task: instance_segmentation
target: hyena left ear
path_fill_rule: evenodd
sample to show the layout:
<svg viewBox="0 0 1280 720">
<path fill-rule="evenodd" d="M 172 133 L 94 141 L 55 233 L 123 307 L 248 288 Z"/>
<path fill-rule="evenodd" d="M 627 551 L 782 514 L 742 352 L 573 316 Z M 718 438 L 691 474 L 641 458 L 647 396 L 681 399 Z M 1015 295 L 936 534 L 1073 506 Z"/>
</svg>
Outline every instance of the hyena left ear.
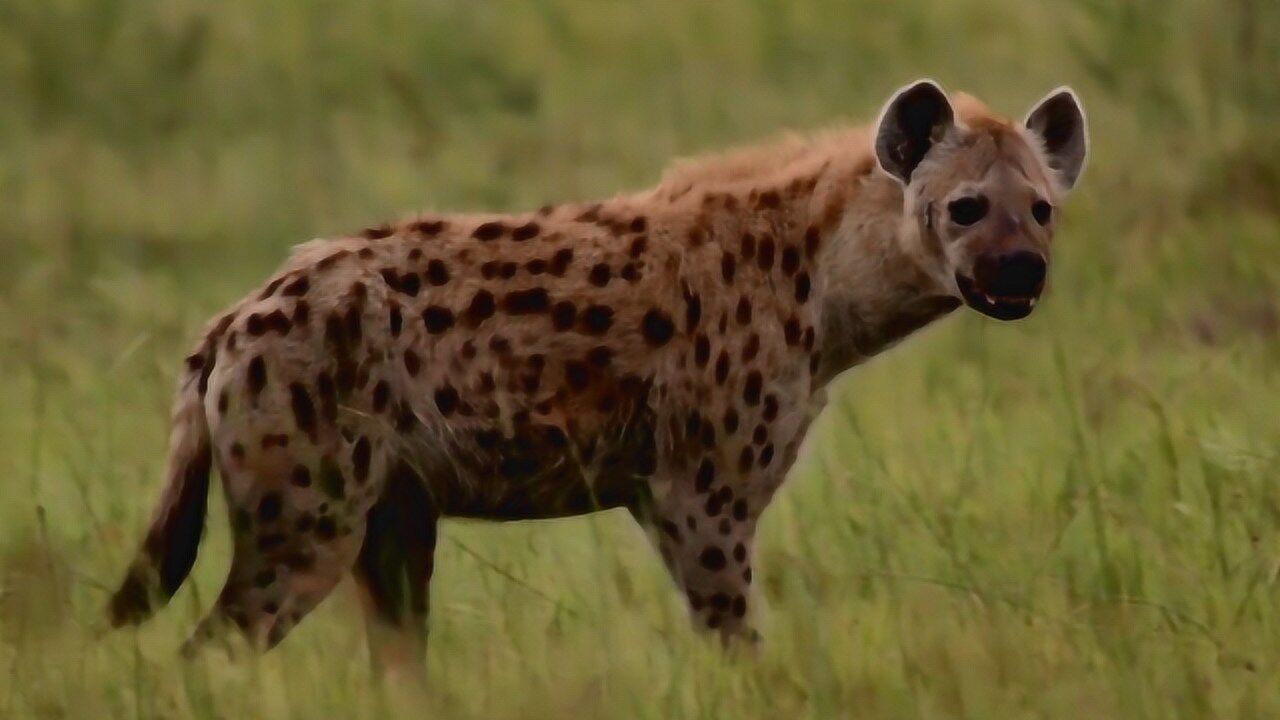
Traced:
<svg viewBox="0 0 1280 720">
<path fill-rule="evenodd" d="M 1024 121 L 1025 126 L 1041 140 L 1050 166 L 1058 175 L 1064 190 L 1068 190 L 1075 185 L 1083 168 L 1088 150 L 1088 138 L 1084 112 L 1075 93 L 1069 87 L 1061 87 L 1051 92 L 1030 110 Z"/>
<path fill-rule="evenodd" d="M 924 79 L 902 88 L 888 101 L 881 114 L 877 126 L 874 147 L 878 162 L 885 171 L 898 179 L 905 185 L 930 148 L 942 139 L 954 123 L 954 114 L 950 103 L 940 86 L 931 80 Z"/>
</svg>

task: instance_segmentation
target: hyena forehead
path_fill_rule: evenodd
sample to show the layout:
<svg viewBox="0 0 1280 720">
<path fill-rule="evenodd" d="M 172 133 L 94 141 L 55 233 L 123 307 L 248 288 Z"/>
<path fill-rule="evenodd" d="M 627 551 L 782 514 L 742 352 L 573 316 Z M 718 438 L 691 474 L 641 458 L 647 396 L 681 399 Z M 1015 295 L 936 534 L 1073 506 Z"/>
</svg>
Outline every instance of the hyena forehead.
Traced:
<svg viewBox="0 0 1280 720">
<path fill-rule="evenodd" d="M 920 170 L 921 196 L 943 198 L 951 194 L 971 194 L 980 192 L 988 187 L 1008 191 L 1025 188 L 1046 199 L 1054 199 L 1058 194 L 1047 164 L 1027 137 L 1025 130 L 1011 120 L 995 114 L 979 101 L 966 93 L 956 93 L 952 99 L 958 123 L 950 139 L 939 147 L 936 160 Z"/>
</svg>

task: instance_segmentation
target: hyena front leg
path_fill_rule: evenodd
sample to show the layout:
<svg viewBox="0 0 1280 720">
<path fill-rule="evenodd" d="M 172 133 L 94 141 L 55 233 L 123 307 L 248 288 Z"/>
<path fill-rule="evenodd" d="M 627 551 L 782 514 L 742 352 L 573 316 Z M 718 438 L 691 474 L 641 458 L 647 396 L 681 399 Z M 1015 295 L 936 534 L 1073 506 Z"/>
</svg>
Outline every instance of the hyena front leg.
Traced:
<svg viewBox="0 0 1280 720">
<path fill-rule="evenodd" d="M 749 511 L 747 500 L 735 493 L 736 481 L 715 482 L 714 460 L 706 459 L 692 475 L 675 481 L 663 496 L 657 497 L 647 511 L 637 517 L 650 526 L 661 556 L 677 584 L 685 594 L 695 624 L 718 633 L 725 643 L 738 639 L 757 640 L 757 634 L 749 624 L 750 588 L 753 573 L 749 564 L 756 518 Z"/>
<path fill-rule="evenodd" d="M 422 677 L 428 631 L 429 585 L 433 570 L 433 556 L 437 534 L 438 512 L 421 477 L 406 463 L 394 463 L 382 495 L 367 514 L 365 539 L 353 571 L 363 600 L 369 649 L 375 671 Z"/>
</svg>

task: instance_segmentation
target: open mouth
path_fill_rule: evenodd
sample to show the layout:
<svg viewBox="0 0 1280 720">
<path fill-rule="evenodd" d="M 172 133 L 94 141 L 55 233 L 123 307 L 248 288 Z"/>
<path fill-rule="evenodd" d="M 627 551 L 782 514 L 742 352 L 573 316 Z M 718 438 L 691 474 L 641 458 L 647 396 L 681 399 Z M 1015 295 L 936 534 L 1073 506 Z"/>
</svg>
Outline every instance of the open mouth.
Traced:
<svg viewBox="0 0 1280 720">
<path fill-rule="evenodd" d="M 980 287 L 975 280 L 957 273 L 955 277 L 959 288 L 967 304 L 972 308 L 990 317 L 1001 320 L 1016 320 L 1028 316 L 1034 308 L 1042 290 L 1038 286 L 1033 293 L 1028 295 L 1015 295 L 991 293 Z"/>
</svg>

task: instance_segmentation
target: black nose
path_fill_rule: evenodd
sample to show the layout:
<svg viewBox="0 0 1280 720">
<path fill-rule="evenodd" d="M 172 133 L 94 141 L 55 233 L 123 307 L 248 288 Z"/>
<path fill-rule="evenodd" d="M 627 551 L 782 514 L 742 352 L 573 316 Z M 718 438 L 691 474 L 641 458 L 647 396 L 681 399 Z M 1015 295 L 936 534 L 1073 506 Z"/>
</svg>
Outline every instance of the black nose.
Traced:
<svg viewBox="0 0 1280 720">
<path fill-rule="evenodd" d="M 1046 261 L 1042 255 L 1032 251 L 1021 250 L 1012 252 L 996 253 L 986 253 L 978 257 L 975 263 L 974 276 L 978 286 L 987 294 L 995 296 L 1030 296 L 1038 294 L 1042 288 L 1046 273 Z"/>
</svg>

